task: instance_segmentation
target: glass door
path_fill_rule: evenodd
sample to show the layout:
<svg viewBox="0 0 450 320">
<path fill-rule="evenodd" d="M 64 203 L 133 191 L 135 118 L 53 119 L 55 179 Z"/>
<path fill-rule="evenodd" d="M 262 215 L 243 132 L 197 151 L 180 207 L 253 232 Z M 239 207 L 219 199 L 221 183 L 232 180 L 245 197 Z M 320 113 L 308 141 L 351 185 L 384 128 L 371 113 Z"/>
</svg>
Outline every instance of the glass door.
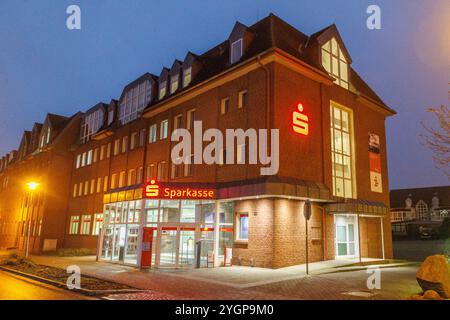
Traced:
<svg viewBox="0 0 450 320">
<path fill-rule="evenodd" d="M 357 240 L 358 234 L 355 225 L 355 216 L 335 216 L 335 236 L 336 242 L 335 246 L 337 258 L 353 258 L 358 256 L 357 251 Z"/>
<path fill-rule="evenodd" d="M 179 267 L 187 267 L 195 265 L 195 229 L 187 228 L 181 228 L 180 232 L 178 253 L 179 255 Z"/>
<path fill-rule="evenodd" d="M 177 228 L 161 227 L 160 231 L 159 260 L 159 267 L 175 267 L 177 262 L 177 251 L 178 253 L 177 246 Z"/>
<path fill-rule="evenodd" d="M 115 226 L 114 229 L 113 238 L 113 242 L 112 261 L 113 261 L 119 262 L 117 261 L 123 262 L 124 260 L 125 246 L 125 237 L 126 231 L 125 226 Z"/>
</svg>

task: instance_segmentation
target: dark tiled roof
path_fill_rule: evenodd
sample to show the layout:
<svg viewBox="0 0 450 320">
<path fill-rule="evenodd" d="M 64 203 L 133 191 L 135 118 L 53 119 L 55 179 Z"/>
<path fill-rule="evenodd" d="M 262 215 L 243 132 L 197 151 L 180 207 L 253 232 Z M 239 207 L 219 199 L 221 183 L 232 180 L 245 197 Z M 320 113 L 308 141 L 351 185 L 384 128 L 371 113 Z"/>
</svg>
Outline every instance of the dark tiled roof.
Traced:
<svg viewBox="0 0 450 320">
<path fill-rule="evenodd" d="M 390 190 L 390 202 L 391 208 L 405 208 L 405 200 L 411 195 L 412 203 L 413 207 L 420 199 L 427 203 L 428 206 L 431 206 L 431 201 L 436 193 L 439 200 L 439 207 L 450 207 L 450 186 L 439 186 L 437 187 L 417 188 Z"/>
</svg>

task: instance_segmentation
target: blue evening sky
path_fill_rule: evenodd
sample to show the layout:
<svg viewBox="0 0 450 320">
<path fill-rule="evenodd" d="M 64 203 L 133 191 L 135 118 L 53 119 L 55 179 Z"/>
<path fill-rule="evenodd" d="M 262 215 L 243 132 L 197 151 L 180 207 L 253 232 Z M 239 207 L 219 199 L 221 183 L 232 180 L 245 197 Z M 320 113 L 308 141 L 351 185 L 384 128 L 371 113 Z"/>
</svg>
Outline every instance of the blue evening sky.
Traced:
<svg viewBox="0 0 450 320">
<path fill-rule="evenodd" d="M 159 73 L 163 66 L 170 66 L 175 58 L 183 59 L 188 50 L 201 53 L 227 38 L 236 20 L 250 25 L 272 12 L 309 35 L 332 23 L 336 23 L 353 59 L 353 66 L 384 100 L 389 105 L 398 111 L 398 115 L 387 120 L 388 151 L 390 186 L 394 188 L 428 186 L 448 184 L 448 179 L 433 166 L 431 153 L 418 143 L 418 134 L 422 131 L 420 121 L 433 122 L 426 111 L 426 107 L 447 104 L 450 78 L 450 0 L 376 0 L 246 1 L 204 1 L 94 0 L 85 1 L 51 0 L 0 0 L 0 156 L 18 147 L 23 130 L 30 130 L 34 122 L 42 122 L 48 112 L 70 116 L 78 110 L 86 110 L 100 101 L 108 102 L 113 98 L 118 98 L 124 86 L 145 72 Z M 66 8 L 72 4 L 80 5 L 82 13 L 82 31 L 69 31 L 66 27 Z M 380 5 L 382 12 L 382 29 L 373 31 L 366 29 L 366 8 L 371 4 Z"/>
</svg>

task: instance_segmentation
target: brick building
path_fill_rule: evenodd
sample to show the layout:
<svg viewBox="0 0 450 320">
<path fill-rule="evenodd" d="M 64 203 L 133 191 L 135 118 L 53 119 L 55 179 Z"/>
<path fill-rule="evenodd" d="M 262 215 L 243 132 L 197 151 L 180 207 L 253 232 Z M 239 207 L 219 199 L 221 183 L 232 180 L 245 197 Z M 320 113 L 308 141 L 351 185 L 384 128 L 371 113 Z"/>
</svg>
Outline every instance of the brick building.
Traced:
<svg viewBox="0 0 450 320">
<path fill-rule="evenodd" d="M 309 256 L 312 261 L 357 257 L 392 258 L 385 133 L 385 118 L 395 114 L 360 77 L 351 66 L 352 60 L 334 24 L 309 37 L 272 14 L 251 26 L 236 23 L 228 39 L 203 54 L 187 53 L 183 61 L 175 60 L 170 68 L 163 68 L 158 76 L 146 73 L 126 86 L 118 99 L 107 103 L 100 103 L 83 113 L 66 120 L 64 130 L 69 131 L 74 143 L 65 143 L 61 152 L 71 158 L 62 171 L 47 165 L 46 171 L 56 172 L 61 192 L 69 196 L 57 198 L 67 206 L 55 215 L 55 226 L 64 218 L 64 233 L 43 235 L 47 224 L 42 225 L 42 241 L 56 239 L 58 247 L 97 249 L 100 260 L 141 266 L 141 257 L 151 251 L 152 267 L 171 267 L 219 265 L 237 264 L 276 268 L 305 262 L 305 219 L 303 213 L 306 199 L 312 202 L 312 216 L 308 222 Z M 212 164 L 192 164 L 195 154 L 184 155 L 184 163 L 176 164 L 170 157 L 176 143 L 171 137 L 173 130 L 182 128 L 195 135 L 199 120 L 204 131 L 215 127 L 225 134 L 225 129 L 279 129 L 279 171 L 272 175 L 260 175 L 266 164 L 247 164 L 253 155 L 249 151 L 250 137 L 231 149 L 225 146 L 215 155 L 217 162 Z M 37 160 L 31 157 L 23 163 L 13 155 L 2 160 L 0 179 L 7 180 Z M 12 201 L 1 200 L 0 226 L 14 222 L 19 226 L 26 220 L 17 216 L 19 199 Z M 0 232 L 1 246 L 18 245 L 12 228 L 6 237 Z M 9 181 L 0 194 L 15 194 L 18 187 Z M 191 190 L 210 192 L 207 196 L 186 196 Z M 230 157 L 246 164 L 228 164 L 224 161 Z M 77 134 L 71 135 L 75 118 L 79 121 Z M 171 190 L 178 194 L 169 199 L 162 190 Z M 195 147 L 205 150 L 209 143 L 204 141 Z M 154 187 L 161 191 L 156 197 L 149 190 Z M 41 242 L 34 250 L 44 249 Z M 270 143 L 276 137 L 265 136 Z"/>
</svg>

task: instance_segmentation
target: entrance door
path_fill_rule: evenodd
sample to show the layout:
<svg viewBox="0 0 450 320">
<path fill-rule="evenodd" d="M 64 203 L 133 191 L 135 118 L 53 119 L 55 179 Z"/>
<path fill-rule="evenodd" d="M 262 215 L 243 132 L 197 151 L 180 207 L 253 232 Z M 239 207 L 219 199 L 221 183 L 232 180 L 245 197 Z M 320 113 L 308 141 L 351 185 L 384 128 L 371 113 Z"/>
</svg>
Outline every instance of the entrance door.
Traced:
<svg viewBox="0 0 450 320">
<path fill-rule="evenodd" d="M 354 258 L 358 256 L 358 251 L 357 244 L 358 234 L 357 230 L 354 216 L 341 216 L 335 215 L 335 252 L 336 258 Z"/>
<path fill-rule="evenodd" d="M 117 261 L 123 262 L 124 260 L 125 248 L 125 237 L 126 231 L 125 226 L 116 226 L 114 227 L 113 238 L 113 242 L 112 261 L 113 261 L 119 262 Z"/>
<path fill-rule="evenodd" d="M 173 267 L 177 268 L 186 267 L 191 267 L 195 265 L 195 256 L 196 230 L 194 226 L 161 226 L 158 231 L 158 240 L 157 238 L 159 252 L 156 253 L 158 257 L 157 262 L 158 267 Z"/>
</svg>

